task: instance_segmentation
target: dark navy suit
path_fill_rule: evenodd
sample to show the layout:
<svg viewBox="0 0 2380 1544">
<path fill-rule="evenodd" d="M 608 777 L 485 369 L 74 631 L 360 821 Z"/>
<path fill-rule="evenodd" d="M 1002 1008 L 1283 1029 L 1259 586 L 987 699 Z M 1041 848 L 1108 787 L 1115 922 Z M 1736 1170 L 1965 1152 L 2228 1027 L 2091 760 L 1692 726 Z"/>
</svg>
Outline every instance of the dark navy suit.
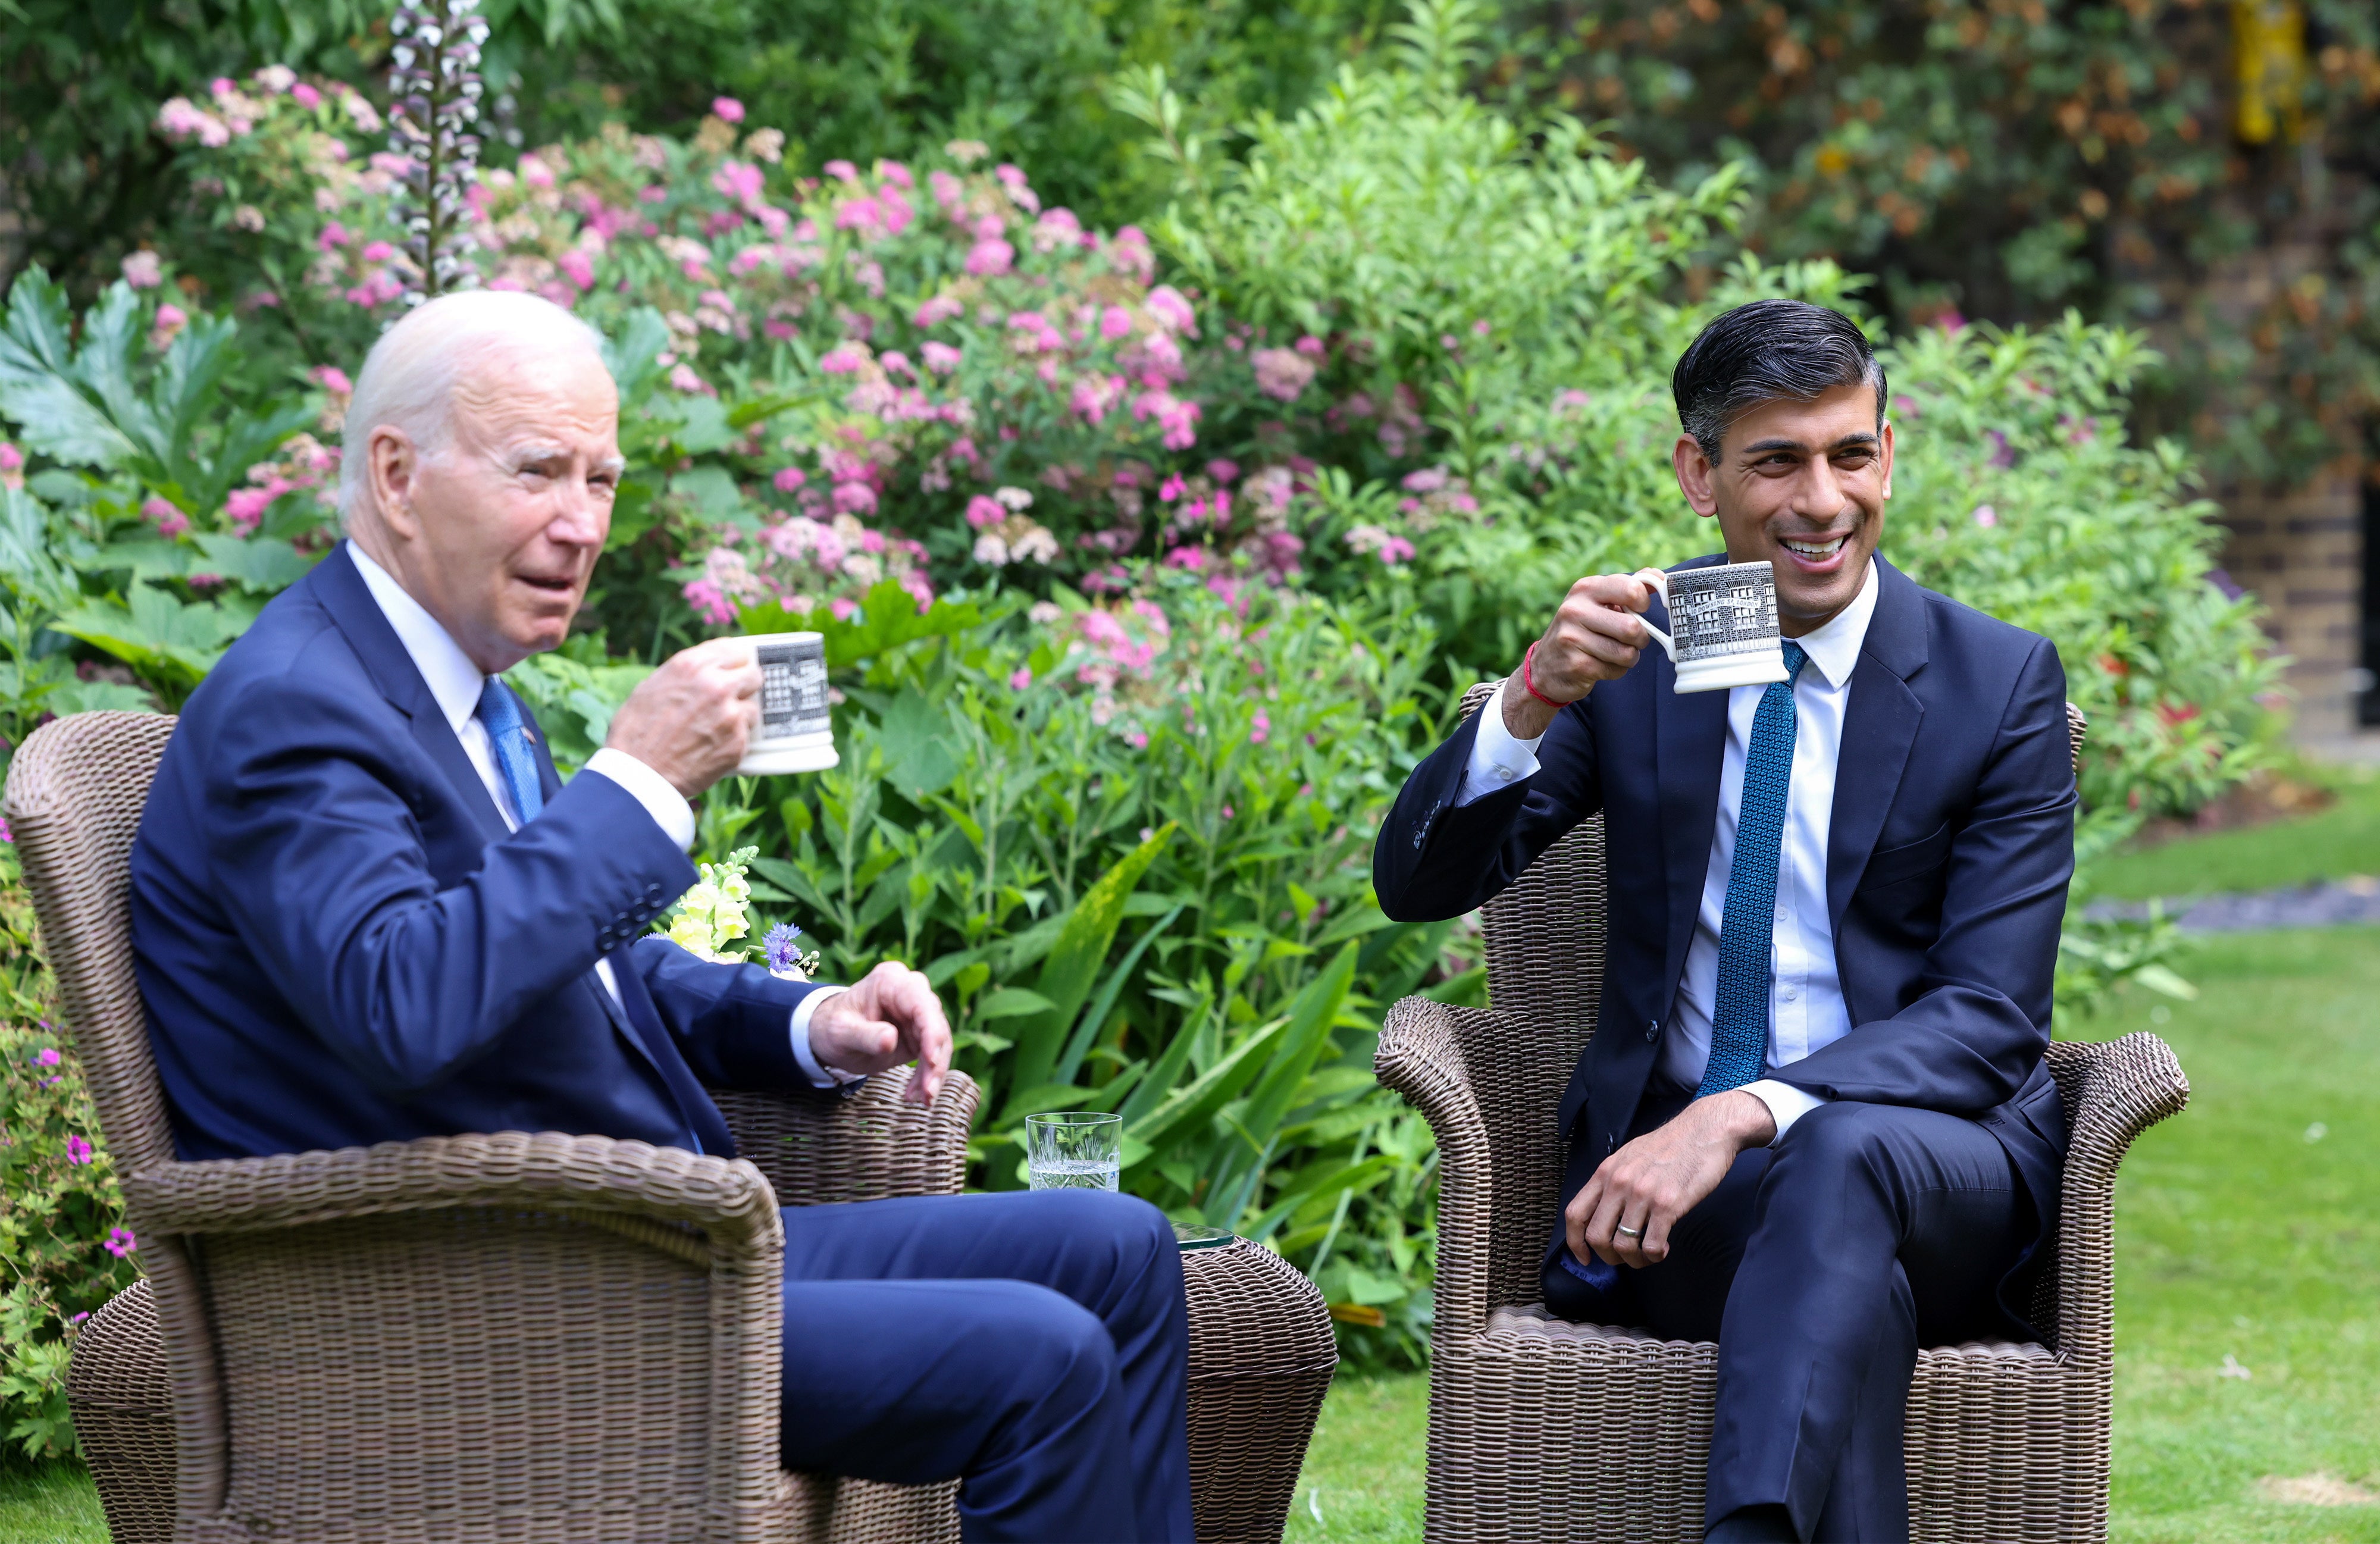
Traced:
<svg viewBox="0 0 2380 1544">
<path fill-rule="evenodd" d="M 631 794 L 601 774 L 560 782 L 538 737 L 543 810 L 513 833 L 411 658 L 343 546 L 270 605 L 192 697 L 164 757 L 131 855 L 132 941 L 164 1090 L 184 1159 L 237 1158 L 460 1133 L 518 1130 L 603 1135 L 733 1157 L 732 1135 L 703 1086 L 810 1092 L 791 1049 L 791 1011 L 815 987 L 695 957 L 646 930 L 698 877 L 686 857 Z M 909 1482 L 965 1475 L 962 1517 L 974 1538 L 1189 1538 L 1184 1420 L 1186 1342 L 1178 1254 L 1161 1215 L 1123 1197 L 1027 1195 L 871 1203 L 787 1211 L 785 1453 L 789 1465 Z M 611 960 L 617 1002 L 592 968 Z"/>
<path fill-rule="evenodd" d="M 1671 1258 L 1598 1295 L 1560 1269 L 1545 1272 L 1549 1305 L 1573 1318 L 1613 1318 L 1720 1343 L 1719 1409 L 1710 1473 L 1713 1520 L 1738 1506 L 1784 1506 L 1800 1537 L 1873 1538 L 1906 1533 L 1899 1461 L 1901 1404 L 1918 1343 L 2018 1332 L 2054 1226 L 2067 1124 L 2042 1052 L 2049 1039 L 2054 970 L 2071 866 L 2074 804 L 2063 673 L 2052 644 L 1923 589 L 1877 558 L 1877 599 L 1848 692 L 1828 845 L 1826 897 L 1850 1034 L 1767 1076 L 1832 1101 L 1800 1118 L 1774 1149 L 1755 1149 L 1676 1231 Z M 1564 1203 L 1614 1149 L 1676 1113 L 1691 1096 L 1656 1070 L 1692 939 L 1719 804 L 1729 693 L 1675 694 L 1670 661 L 1649 647 L 1635 668 L 1558 713 L 1538 749 L 1535 776 L 1457 808 L 1477 715 L 1414 770 L 1378 839 L 1374 878 L 1383 909 L 1399 919 L 1454 917 L 1498 894 L 1579 820 L 1603 812 L 1610 900 L 1599 1023 L 1559 1107 L 1571 1154 Z"/>
</svg>

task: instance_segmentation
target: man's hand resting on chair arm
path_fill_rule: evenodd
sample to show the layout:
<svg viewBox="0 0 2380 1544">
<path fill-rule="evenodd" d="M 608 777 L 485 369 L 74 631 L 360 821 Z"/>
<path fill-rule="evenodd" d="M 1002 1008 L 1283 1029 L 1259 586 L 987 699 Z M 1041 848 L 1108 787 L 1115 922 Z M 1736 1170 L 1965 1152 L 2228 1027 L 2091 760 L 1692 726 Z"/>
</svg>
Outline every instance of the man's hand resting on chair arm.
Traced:
<svg viewBox="0 0 2380 1544">
<path fill-rule="evenodd" d="M 747 650 L 728 639 L 714 639 L 679 651 L 641 682 L 613 717 L 605 746 L 627 753 L 659 773 L 689 800 L 729 773 L 743 758 L 757 714 L 761 674 Z"/>
<path fill-rule="evenodd" d="M 1776 1122 L 1767 1104 L 1756 1094 L 1736 1089 L 1695 1100 L 1667 1124 L 1626 1144 L 1605 1161 L 1565 1210 L 1566 1238 L 1572 1256 L 1584 1262 L 1590 1249 L 1607 1262 L 1642 1268 L 1665 1258 L 1671 1226 L 1717 1187 L 1742 1150 L 1768 1144 L 1776 1136 Z M 1621 1225 L 1641 1231 L 1641 1238 L 1616 1233 Z"/>
<path fill-rule="evenodd" d="M 822 1065 L 848 1073 L 876 1073 L 916 1060 L 920 1066 L 906 1093 L 911 1101 L 929 1105 L 944 1082 L 952 1053 L 952 1033 L 945 1014 L 926 976 L 898 962 L 880 963 L 857 983 L 821 1003 L 809 1021 L 811 1052 Z"/>
<path fill-rule="evenodd" d="M 1558 709 L 1548 702 L 1565 704 L 1585 698 L 1597 682 L 1620 678 L 1633 665 L 1650 638 L 1636 616 L 1646 610 L 1654 588 L 1642 575 L 1651 570 L 1633 575 L 1596 575 L 1576 580 L 1527 661 L 1530 685 L 1540 697 L 1524 688 L 1518 667 L 1502 699 L 1506 727 L 1516 739 L 1530 741 L 1545 734 Z"/>
</svg>

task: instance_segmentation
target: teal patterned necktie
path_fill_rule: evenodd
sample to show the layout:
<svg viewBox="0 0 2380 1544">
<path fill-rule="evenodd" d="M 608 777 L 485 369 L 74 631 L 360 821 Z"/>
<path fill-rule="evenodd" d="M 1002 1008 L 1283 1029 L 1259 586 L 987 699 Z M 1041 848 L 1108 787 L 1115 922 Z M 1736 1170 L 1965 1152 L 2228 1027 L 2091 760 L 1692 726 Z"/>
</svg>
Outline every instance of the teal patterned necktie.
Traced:
<svg viewBox="0 0 2380 1544">
<path fill-rule="evenodd" d="M 489 734 L 500 771 L 512 796 L 519 824 L 526 825 L 541 811 L 542 796 L 535 757 L 529 746 L 529 732 L 516 701 L 497 676 L 487 677 L 476 713 Z"/>
<path fill-rule="evenodd" d="M 1764 1071 L 1769 1027 L 1773 932 L 1782 838 L 1797 730 L 1794 680 L 1808 656 L 1797 643 L 1786 639 L 1781 648 L 1788 677 L 1766 687 L 1756 711 L 1745 756 L 1742 791 L 1722 919 L 1708 1061 L 1695 1098 L 1730 1090 L 1758 1079 Z"/>
</svg>

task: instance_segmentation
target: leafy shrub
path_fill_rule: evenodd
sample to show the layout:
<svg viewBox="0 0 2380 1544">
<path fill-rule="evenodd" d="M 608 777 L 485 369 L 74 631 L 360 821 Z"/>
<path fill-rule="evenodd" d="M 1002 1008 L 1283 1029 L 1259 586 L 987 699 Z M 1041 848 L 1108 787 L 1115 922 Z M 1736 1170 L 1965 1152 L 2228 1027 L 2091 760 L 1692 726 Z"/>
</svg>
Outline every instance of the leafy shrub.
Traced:
<svg viewBox="0 0 2380 1544">
<path fill-rule="evenodd" d="M 70 1451 L 75 1441 L 65 1399 L 65 1375 L 76 1331 L 88 1316 L 139 1275 L 132 1258 L 138 1242 L 122 1225 L 122 1200 L 73 1052 L 47 1019 L 50 982 L 34 952 L 33 918 L 18 879 L 14 847 L 0 842 L 0 1438 L 36 1458 Z"/>
</svg>

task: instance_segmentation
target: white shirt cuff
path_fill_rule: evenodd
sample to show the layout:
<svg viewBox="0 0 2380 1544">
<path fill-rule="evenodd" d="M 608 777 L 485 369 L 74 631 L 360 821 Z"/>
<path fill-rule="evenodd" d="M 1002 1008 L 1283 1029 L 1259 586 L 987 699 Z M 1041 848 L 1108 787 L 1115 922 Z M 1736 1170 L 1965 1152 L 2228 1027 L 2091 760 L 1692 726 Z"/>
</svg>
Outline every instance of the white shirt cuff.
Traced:
<svg viewBox="0 0 2380 1544">
<path fill-rule="evenodd" d="M 609 778 L 636 798 L 681 851 L 689 850 L 696 833 L 696 817 L 687 800 L 661 774 L 634 756 L 612 747 L 596 749 L 583 769 Z"/>
<path fill-rule="evenodd" d="M 840 987 L 822 987 L 804 997 L 793 1011 L 791 1017 L 792 1049 L 798 1067 L 813 1088 L 829 1089 L 859 1080 L 866 1075 L 850 1073 L 825 1066 L 818 1058 L 810 1039 L 810 1022 L 819 1006 L 847 989 Z"/>
<path fill-rule="evenodd" d="M 1791 1125 L 1803 1115 L 1827 1102 L 1825 1099 L 1787 1084 L 1762 1078 L 1742 1086 L 1742 1090 L 1761 1100 L 1769 1109 L 1776 1125 L 1776 1133 L 1769 1145 L 1773 1147 L 1781 1140 Z"/>
<path fill-rule="evenodd" d="M 1503 695 L 1513 682 L 1508 677 L 1480 710 L 1473 749 L 1454 801 L 1458 808 L 1532 776 L 1540 768 L 1536 753 L 1543 736 L 1522 741 L 1512 736 L 1506 724 L 1502 709 Z"/>
</svg>

